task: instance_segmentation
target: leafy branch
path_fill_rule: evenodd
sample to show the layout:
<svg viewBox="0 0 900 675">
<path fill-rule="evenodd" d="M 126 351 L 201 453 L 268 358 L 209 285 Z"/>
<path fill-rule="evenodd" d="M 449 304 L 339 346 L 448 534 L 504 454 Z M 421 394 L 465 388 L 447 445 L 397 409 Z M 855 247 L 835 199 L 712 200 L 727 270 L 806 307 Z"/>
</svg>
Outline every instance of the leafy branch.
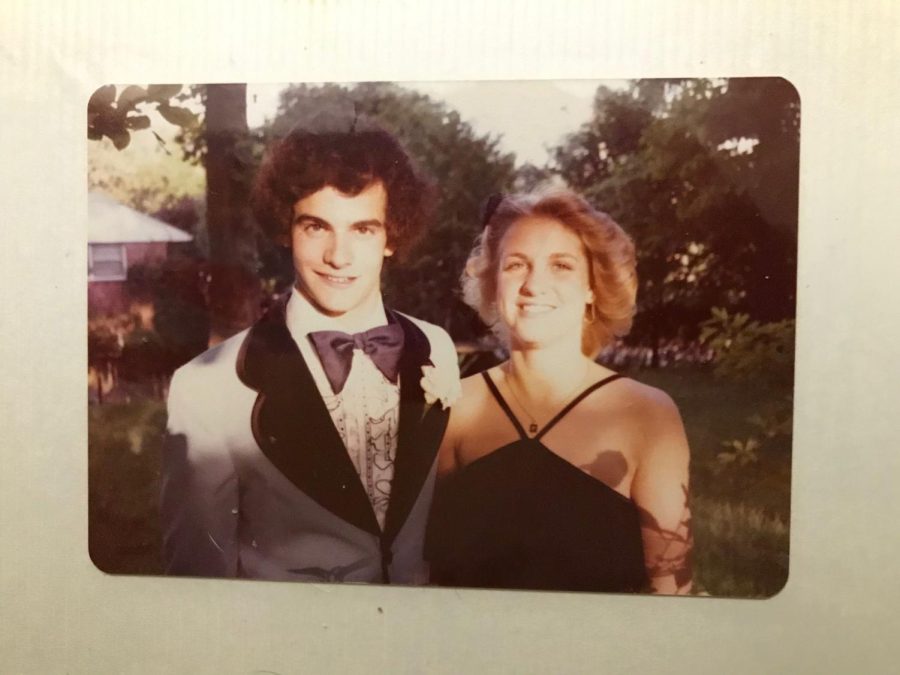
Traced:
<svg viewBox="0 0 900 675">
<path fill-rule="evenodd" d="M 182 90 L 182 84 L 150 85 L 146 88 L 135 85 L 126 86 L 119 94 L 115 85 L 105 85 L 95 90 L 88 103 L 88 118 L 87 135 L 90 140 L 101 140 L 104 136 L 110 138 L 116 149 L 121 150 L 129 145 L 132 132 L 150 128 L 151 122 L 150 117 L 145 114 L 148 106 L 152 107 L 168 122 L 183 129 L 194 129 L 199 123 L 199 116 L 188 108 L 173 104 L 172 100 L 178 100 Z M 154 135 L 161 144 L 164 140 L 153 130 Z"/>
<path fill-rule="evenodd" d="M 724 308 L 712 308 L 712 317 L 701 323 L 700 340 L 716 351 L 715 375 L 744 383 L 761 381 L 771 390 L 789 392 L 769 401 L 746 420 L 759 430 L 744 440 L 730 439 L 721 443 L 728 449 L 717 456 L 721 466 L 735 465 L 744 466 L 758 461 L 758 450 L 763 447 L 764 441 L 791 434 L 792 425 L 793 398 L 790 389 L 793 378 L 795 321 L 789 320 L 761 324 L 742 313 L 729 314 Z"/>
</svg>

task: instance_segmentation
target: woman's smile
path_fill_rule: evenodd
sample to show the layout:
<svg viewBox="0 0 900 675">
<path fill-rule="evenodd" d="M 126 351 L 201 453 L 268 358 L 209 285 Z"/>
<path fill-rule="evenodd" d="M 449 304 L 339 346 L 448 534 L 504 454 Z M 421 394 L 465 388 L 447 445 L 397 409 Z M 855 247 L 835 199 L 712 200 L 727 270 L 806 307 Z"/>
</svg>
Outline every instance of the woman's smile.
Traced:
<svg viewBox="0 0 900 675">
<path fill-rule="evenodd" d="M 556 306 L 550 304 L 537 302 L 521 302 L 519 305 L 520 313 L 526 316 L 543 315 L 556 309 Z"/>
</svg>

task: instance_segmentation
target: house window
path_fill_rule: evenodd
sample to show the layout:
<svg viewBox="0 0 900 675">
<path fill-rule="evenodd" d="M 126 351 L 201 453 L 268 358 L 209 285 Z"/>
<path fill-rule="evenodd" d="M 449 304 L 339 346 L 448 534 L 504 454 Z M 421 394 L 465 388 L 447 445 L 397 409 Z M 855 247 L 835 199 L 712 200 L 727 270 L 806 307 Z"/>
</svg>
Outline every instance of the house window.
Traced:
<svg viewBox="0 0 900 675">
<path fill-rule="evenodd" d="M 126 279 L 127 264 L 124 244 L 89 244 L 88 266 L 89 281 L 121 281 Z"/>
</svg>

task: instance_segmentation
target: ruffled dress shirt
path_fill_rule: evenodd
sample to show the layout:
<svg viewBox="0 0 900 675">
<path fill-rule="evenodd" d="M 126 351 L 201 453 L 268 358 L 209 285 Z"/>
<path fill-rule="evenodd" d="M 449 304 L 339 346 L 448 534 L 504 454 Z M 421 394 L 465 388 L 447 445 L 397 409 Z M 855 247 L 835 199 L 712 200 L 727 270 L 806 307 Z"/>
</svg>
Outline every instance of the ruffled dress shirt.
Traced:
<svg viewBox="0 0 900 675">
<path fill-rule="evenodd" d="M 397 446 L 399 419 L 399 385 L 389 382 L 368 356 L 358 349 L 354 350 L 350 373 L 342 390 L 337 395 L 333 392 L 318 355 L 308 336 L 314 331 L 333 330 L 348 332 L 359 332 L 387 324 L 387 317 L 381 303 L 363 323 L 350 331 L 336 319 L 322 314 L 295 288 L 287 304 L 286 315 L 287 326 L 305 361 L 371 502 L 378 524 L 383 528 L 390 495 Z"/>
</svg>

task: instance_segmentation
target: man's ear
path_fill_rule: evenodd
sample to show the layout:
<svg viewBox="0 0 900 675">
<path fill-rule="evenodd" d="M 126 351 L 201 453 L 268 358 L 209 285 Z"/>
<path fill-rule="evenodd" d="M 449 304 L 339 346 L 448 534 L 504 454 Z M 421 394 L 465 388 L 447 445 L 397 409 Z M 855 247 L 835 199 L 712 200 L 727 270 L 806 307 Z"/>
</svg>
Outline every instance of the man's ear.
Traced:
<svg viewBox="0 0 900 675">
<path fill-rule="evenodd" d="M 384 257 L 389 257 L 393 255 L 394 253 L 394 248 L 390 246 L 385 246 L 384 253 Z"/>
</svg>

